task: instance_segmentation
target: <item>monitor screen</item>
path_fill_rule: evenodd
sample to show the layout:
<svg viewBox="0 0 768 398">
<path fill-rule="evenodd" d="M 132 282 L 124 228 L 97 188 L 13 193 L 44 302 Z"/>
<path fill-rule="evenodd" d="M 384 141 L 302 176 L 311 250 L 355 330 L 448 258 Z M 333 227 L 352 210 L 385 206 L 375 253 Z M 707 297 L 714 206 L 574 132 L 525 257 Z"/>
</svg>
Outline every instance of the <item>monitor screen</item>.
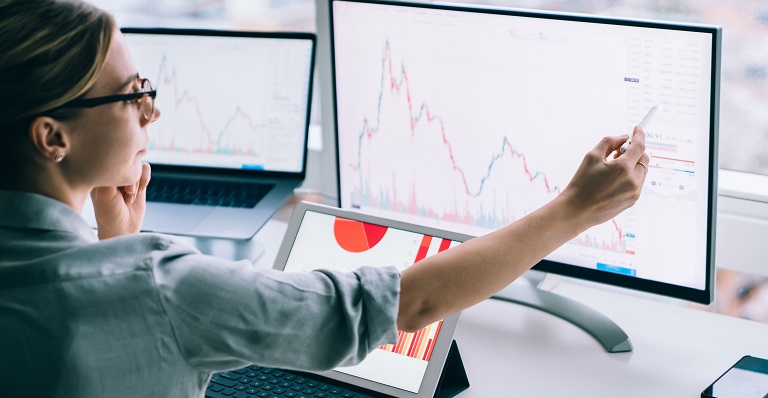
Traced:
<svg viewBox="0 0 768 398">
<path fill-rule="evenodd" d="M 330 269 L 345 272 L 353 271 L 362 266 L 395 266 L 401 271 L 417 264 L 420 260 L 459 244 L 457 241 L 403 229 L 394 228 L 313 211 L 306 211 L 297 230 L 283 269 L 287 272 L 306 272 L 318 269 Z M 371 352 L 359 365 L 337 368 L 337 372 L 418 394 L 424 378 L 443 323 L 441 319 L 414 333 L 399 332 L 397 343 L 379 347 Z"/>
<path fill-rule="evenodd" d="M 591 228 L 546 257 L 535 269 L 700 302 L 712 301 L 716 190 L 720 28 L 713 27 L 527 11 L 370 1 L 332 1 L 331 14 L 340 206 L 478 236 L 490 232 L 525 216 L 557 196 L 567 184 L 586 153 L 604 136 L 629 134 L 654 105 L 658 110 L 645 127 L 649 170 L 641 196 L 636 205 L 606 223 Z"/>
<path fill-rule="evenodd" d="M 303 173 L 310 100 L 314 41 L 309 36 L 266 34 L 240 32 L 124 29 L 126 40 L 140 74 L 151 81 L 158 93 L 155 104 L 162 116 L 148 127 L 150 140 L 146 160 L 156 165 L 188 166 Z"/>
</svg>

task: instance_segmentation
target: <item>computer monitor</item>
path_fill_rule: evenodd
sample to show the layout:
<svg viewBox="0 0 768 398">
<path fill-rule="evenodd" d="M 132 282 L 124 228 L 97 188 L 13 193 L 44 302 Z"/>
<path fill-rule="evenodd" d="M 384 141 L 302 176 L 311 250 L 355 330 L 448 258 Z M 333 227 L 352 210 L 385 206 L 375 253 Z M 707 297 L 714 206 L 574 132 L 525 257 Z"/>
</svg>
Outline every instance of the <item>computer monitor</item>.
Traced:
<svg viewBox="0 0 768 398">
<path fill-rule="evenodd" d="M 340 206 L 479 236 L 525 216 L 561 193 L 587 152 L 604 136 L 629 134 L 651 107 L 658 106 L 654 117 L 646 127 L 646 145 L 650 160 L 644 189 L 636 205 L 606 223 L 590 229 L 546 257 L 533 269 L 703 303 L 713 300 L 721 28 L 710 26 L 509 9 L 359 0 L 331 0 L 330 11 Z"/>
</svg>

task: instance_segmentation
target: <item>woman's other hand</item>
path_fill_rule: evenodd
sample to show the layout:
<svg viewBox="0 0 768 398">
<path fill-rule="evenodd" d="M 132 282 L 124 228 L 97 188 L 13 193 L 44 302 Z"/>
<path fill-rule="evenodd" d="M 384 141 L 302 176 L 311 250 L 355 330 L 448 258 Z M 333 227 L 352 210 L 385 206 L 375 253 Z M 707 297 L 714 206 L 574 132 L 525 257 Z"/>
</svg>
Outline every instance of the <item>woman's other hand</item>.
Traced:
<svg viewBox="0 0 768 398">
<path fill-rule="evenodd" d="M 92 190 L 91 194 L 98 230 L 99 239 L 105 239 L 126 234 L 136 233 L 140 231 L 146 208 L 146 188 L 150 180 L 151 170 L 149 163 L 143 163 L 141 175 L 138 181 L 129 185 L 118 187 L 98 187 Z"/>
</svg>

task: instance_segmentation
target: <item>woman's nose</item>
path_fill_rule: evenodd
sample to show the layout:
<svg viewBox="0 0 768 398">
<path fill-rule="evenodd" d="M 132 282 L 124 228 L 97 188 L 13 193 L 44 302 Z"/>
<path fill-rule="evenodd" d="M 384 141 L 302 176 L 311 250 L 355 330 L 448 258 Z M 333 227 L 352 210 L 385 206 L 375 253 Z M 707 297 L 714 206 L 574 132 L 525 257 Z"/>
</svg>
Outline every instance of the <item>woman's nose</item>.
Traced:
<svg viewBox="0 0 768 398">
<path fill-rule="evenodd" d="M 161 115 L 161 112 L 159 108 L 158 107 L 154 107 L 152 118 L 150 122 L 151 123 L 157 120 L 158 120 Z"/>
</svg>

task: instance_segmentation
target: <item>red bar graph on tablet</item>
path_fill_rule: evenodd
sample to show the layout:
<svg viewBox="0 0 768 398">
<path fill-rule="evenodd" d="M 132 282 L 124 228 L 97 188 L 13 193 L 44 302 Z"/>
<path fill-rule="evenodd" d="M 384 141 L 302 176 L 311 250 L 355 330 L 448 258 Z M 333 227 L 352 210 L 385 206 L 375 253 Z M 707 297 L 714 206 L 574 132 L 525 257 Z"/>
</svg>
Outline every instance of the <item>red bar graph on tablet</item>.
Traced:
<svg viewBox="0 0 768 398">
<path fill-rule="evenodd" d="M 432 237 L 430 236 L 425 235 L 422 239 L 417 255 L 415 259 L 414 264 L 415 264 L 427 257 L 426 256 L 432 240 Z"/>
</svg>

